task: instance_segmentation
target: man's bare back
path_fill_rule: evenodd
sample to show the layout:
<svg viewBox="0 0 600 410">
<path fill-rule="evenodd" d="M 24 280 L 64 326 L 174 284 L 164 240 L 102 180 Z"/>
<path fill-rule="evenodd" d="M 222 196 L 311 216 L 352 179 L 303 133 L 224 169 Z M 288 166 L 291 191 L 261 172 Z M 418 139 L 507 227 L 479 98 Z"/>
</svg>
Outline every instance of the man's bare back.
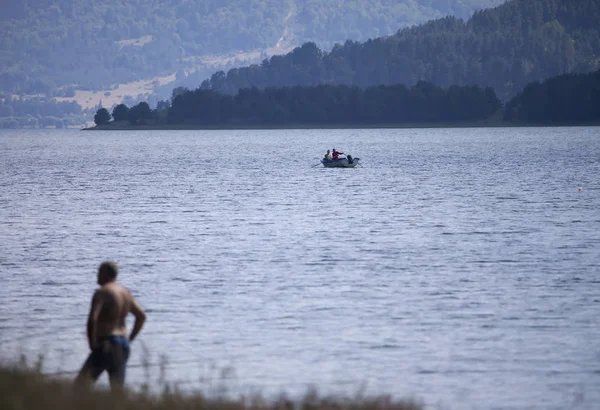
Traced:
<svg viewBox="0 0 600 410">
<path fill-rule="evenodd" d="M 122 286 L 114 282 L 109 282 L 95 292 L 94 299 L 102 304 L 96 324 L 95 336 L 98 338 L 106 336 L 117 335 L 121 336 L 127 334 L 126 323 L 126 317 L 130 311 L 131 307 L 135 302 L 129 291 Z"/>
</svg>

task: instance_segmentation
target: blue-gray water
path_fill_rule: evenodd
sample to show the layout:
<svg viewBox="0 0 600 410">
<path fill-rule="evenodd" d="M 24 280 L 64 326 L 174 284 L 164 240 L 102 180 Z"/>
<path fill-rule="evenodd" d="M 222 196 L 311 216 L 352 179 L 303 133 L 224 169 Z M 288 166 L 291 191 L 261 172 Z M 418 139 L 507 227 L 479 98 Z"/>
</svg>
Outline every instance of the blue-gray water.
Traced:
<svg viewBox="0 0 600 410">
<path fill-rule="evenodd" d="M 166 378 L 186 389 L 216 390 L 223 383 L 231 392 L 302 393 L 312 384 L 324 394 L 389 393 L 396 397 L 415 397 L 434 409 L 598 409 L 600 398 L 600 128 L 516 128 L 510 129 L 332 130 L 142 132 L 0 131 L 0 357 L 13 360 L 21 351 L 31 359 L 43 352 L 47 373 L 76 371 L 88 354 L 84 328 L 98 264 L 107 258 L 119 262 L 121 278 L 148 311 L 148 324 L 133 347 L 128 383 L 137 387 L 146 380 L 143 358 L 149 359 L 150 382 L 156 385 L 162 355 L 167 356 Z M 326 150 L 334 147 L 361 159 L 363 167 L 344 169 L 313 167 Z"/>
</svg>

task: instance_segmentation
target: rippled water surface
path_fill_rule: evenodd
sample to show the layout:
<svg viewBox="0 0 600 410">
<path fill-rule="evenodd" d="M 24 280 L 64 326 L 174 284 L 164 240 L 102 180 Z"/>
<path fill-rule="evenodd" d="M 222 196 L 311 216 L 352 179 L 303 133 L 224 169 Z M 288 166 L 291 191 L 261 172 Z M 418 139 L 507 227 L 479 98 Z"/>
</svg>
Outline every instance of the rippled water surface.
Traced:
<svg viewBox="0 0 600 410">
<path fill-rule="evenodd" d="M 98 264 L 108 258 L 120 264 L 120 278 L 148 312 L 148 324 L 133 347 L 128 384 L 157 383 L 161 361 L 168 380 L 185 388 L 209 390 L 224 385 L 231 391 L 300 394 L 313 384 L 324 394 L 389 393 L 397 397 L 416 397 L 433 409 L 597 409 L 600 398 L 600 128 L 531 128 L 523 129 L 323 130 L 142 132 L 0 131 L 0 354 L 6 361 L 24 353 L 32 359 L 42 352 L 47 373 L 76 371 L 88 354 L 84 328 Z M 361 158 L 362 167 L 343 169 L 313 167 L 326 149 L 333 147 Z"/>
</svg>

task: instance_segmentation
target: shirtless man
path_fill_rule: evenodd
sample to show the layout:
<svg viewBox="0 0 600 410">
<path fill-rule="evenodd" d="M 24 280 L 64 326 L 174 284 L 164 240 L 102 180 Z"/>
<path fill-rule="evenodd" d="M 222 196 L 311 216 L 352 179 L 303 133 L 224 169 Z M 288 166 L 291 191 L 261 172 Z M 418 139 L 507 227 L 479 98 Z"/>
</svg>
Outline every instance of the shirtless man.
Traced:
<svg viewBox="0 0 600 410">
<path fill-rule="evenodd" d="M 115 282 L 119 270 L 114 262 L 103 262 L 98 269 L 98 283 L 100 287 L 93 296 L 87 324 L 87 333 L 88 341 L 91 352 L 76 379 L 76 386 L 88 385 L 92 382 L 96 381 L 104 370 L 108 371 L 111 388 L 113 391 L 122 389 L 124 383 L 126 365 L 130 351 L 129 343 L 133 341 L 141 330 L 146 318 L 146 314 L 127 289 Z M 126 318 L 130 311 L 135 317 L 135 323 L 129 338 L 127 337 Z"/>
</svg>

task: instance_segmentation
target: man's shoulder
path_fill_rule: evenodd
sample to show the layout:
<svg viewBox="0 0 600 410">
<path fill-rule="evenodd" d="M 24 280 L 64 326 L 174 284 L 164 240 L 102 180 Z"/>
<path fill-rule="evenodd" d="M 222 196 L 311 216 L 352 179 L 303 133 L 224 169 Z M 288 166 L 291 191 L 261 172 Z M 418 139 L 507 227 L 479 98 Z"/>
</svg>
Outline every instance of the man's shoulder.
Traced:
<svg viewBox="0 0 600 410">
<path fill-rule="evenodd" d="M 112 284 L 112 289 L 117 292 L 128 294 L 130 294 L 130 291 L 124 286 L 118 283 L 114 282 Z"/>
<path fill-rule="evenodd" d="M 125 287 L 115 282 L 111 282 L 103 286 L 99 289 L 98 288 L 97 292 L 102 292 L 106 294 L 113 295 L 118 295 L 125 294 L 129 295 L 130 291 Z"/>
</svg>

